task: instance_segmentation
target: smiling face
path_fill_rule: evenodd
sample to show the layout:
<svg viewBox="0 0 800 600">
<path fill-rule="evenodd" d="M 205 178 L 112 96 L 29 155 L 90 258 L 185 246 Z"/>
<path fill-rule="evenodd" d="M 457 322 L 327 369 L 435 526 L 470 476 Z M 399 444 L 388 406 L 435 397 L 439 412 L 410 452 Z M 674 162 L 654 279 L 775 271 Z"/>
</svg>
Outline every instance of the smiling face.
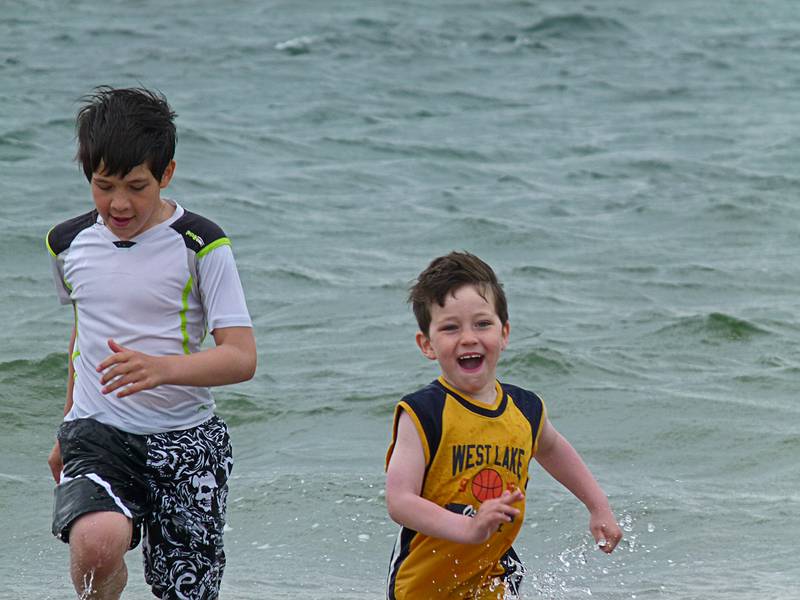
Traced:
<svg viewBox="0 0 800 600">
<path fill-rule="evenodd" d="M 129 240 L 168 218 L 173 208 L 161 199 L 160 191 L 168 185 L 174 172 L 175 162 L 171 160 L 160 181 L 155 178 L 146 164 L 141 164 L 133 168 L 124 176 L 106 174 L 100 169 L 92 174 L 91 189 L 95 205 L 107 228 L 121 240 Z"/>
<path fill-rule="evenodd" d="M 416 338 L 417 344 L 426 357 L 439 362 L 445 380 L 453 387 L 476 400 L 489 404 L 495 401 L 496 367 L 500 354 L 507 344 L 510 328 L 508 322 L 503 324 L 496 312 L 491 291 L 487 291 L 485 299 L 475 285 L 464 285 L 446 296 L 444 307 L 434 302 L 430 308 L 431 320 L 428 335 L 418 331 Z"/>
</svg>

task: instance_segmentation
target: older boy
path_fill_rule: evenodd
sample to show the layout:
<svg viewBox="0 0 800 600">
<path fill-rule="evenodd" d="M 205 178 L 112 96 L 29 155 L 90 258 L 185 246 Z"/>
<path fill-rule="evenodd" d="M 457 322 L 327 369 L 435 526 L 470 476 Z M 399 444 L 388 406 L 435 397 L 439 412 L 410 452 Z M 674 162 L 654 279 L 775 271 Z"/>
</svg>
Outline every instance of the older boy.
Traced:
<svg viewBox="0 0 800 600">
<path fill-rule="evenodd" d="M 216 224 L 161 196 L 174 174 L 175 116 L 163 96 L 144 89 L 101 88 L 88 98 L 77 116 L 78 159 L 91 186 L 94 210 L 55 226 L 46 236 L 60 301 L 73 306 L 75 321 L 71 338 L 65 415 L 48 462 L 56 481 L 53 534 L 70 545 L 70 569 L 73 585 L 81 598 L 118 599 L 128 579 L 123 555 L 144 537 L 145 578 L 157 598 L 216 599 L 225 563 L 222 540 L 229 473 L 233 464 L 227 427 L 214 413 L 214 402 L 208 387 L 249 380 L 255 372 L 256 356 L 252 327 L 228 238 Z M 216 346 L 200 349 L 206 330 L 211 331 Z"/>
<path fill-rule="evenodd" d="M 403 398 L 395 410 L 393 437 L 387 456 L 386 500 L 390 516 L 402 526 L 391 560 L 387 596 L 389 600 L 430 598 L 459 600 L 516 598 L 524 569 L 511 545 L 521 527 L 525 508 L 523 493 L 528 481 L 528 466 L 531 456 L 584 503 L 590 512 L 590 530 L 603 552 L 612 552 L 622 536 L 605 495 L 573 447 L 549 424 L 542 401 L 534 393 L 496 381 L 496 363 L 508 342 L 510 329 L 505 294 L 490 266 L 471 254 L 454 252 L 436 259 L 421 273 L 409 296 L 419 326 L 416 341 L 424 356 L 439 363 L 442 375 L 430 385 Z"/>
</svg>

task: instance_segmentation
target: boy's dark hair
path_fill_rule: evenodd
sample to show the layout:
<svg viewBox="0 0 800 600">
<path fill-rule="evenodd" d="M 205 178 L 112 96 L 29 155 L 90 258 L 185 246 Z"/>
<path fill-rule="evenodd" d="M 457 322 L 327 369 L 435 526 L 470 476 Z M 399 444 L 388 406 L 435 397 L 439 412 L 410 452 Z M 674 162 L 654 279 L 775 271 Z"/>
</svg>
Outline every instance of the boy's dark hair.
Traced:
<svg viewBox="0 0 800 600">
<path fill-rule="evenodd" d="M 147 165 L 155 179 L 160 181 L 166 168 L 175 155 L 176 129 L 173 120 L 176 116 L 162 94 L 142 88 L 115 89 L 108 86 L 99 86 L 94 92 L 80 99 L 85 103 L 77 114 L 76 127 L 78 142 L 77 159 L 89 181 L 102 164 L 104 174 L 124 177 L 134 168 L 143 163 Z"/>
<path fill-rule="evenodd" d="M 448 295 L 465 285 L 474 285 L 484 299 L 488 300 L 486 292 L 491 292 L 497 314 L 503 325 L 508 321 L 507 301 L 502 286 L 491 267 L 479 258 L 467 252 L 454 252 L 434 259 L 420 275 L 410 289 L 408 301 L 412 306 L 420 331 L 427 336 L 431 321 L 431 313 L 430 308 L 435 301 L 442 308 Z"/>
</svg>

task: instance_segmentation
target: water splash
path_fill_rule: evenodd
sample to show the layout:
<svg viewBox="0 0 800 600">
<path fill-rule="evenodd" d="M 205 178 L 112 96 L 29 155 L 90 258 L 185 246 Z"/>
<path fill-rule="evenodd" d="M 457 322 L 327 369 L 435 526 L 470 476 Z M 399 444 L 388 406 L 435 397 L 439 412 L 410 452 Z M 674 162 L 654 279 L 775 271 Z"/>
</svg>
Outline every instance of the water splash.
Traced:
<svg viewBox="0 0 800 600">
<path fill-rule="evenodd" d="M 552 600 L 570 600 L 584 596 L 592 596 L 600 592 L 602 597 L 609 589 L 624 590 L 624 597 L 634 598 L 637 594 L 635 588 L 629 588 L 630 581 L 637 578 L 627 564 L 629 554 L 649 553 L 658 547 L 642 543 L 642 538 L 656 532 L 656 525 L 651 521 L 636 523 L 640 517 L 643 521 L 648 514 L 648 506 L 640 506 L 641 514 L 637 515 L 629 512 L 624 512 L 619 518 L 618 523 L 624 533 L 624 537 L 612 555 L 606 556 L 598 551 L 598 544 L 588 535 L 583 535 L 578 543 L 570 544 L 553 556 L 549 563 L 539 570 L 530 569 L 523 588 L 523 598 L 532 598 Z M 572 538 L 573 534 L 565 534 L 564 538 Z"/>
<path fill-rule="evenodd" d="M 90 600 L 94 592 L 93 588 L 93 584 L 95 572 L 94 569 L 83 575 L 83 583 L 84 591 L 79 595 L 79 600 Z"/>
</svg>

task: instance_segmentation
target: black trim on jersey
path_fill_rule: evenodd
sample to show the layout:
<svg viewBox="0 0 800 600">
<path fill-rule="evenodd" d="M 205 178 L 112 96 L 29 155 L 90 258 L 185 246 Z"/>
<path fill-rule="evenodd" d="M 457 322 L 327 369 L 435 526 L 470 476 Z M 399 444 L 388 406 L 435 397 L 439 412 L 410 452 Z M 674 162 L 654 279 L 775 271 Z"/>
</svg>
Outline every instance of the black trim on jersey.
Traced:
<svg viewBox="0 0 800 600">
<path fill-rule="evenodd" d="M 96 209 L 63 222 L 55 226 L 48 234 L 47 239 L 48 245 L 54 254 L 58 255 L 69 247 L 77 235 L 85 229 L 94 225 L 97 221 L 98 213 Z"/>
<path fill-rule="evenodd" d="M 512 401 L 523 414 L 530 423 L 532 430 L 532 449 L 535 447 L 543 413 L 543 401 L 535 393 L 513 385 L 500 383 L 507 397 L 511 397 Z"/>
<path fill-rule="evenodd" d="M 205 247 L 219 239 L 226 237 L 224 231 L 214 222 L 200 215 L 185 210 L 183 215 L 170 225 L 171 228 L 180 234 L 187 248 L 198 254 Z"/>
<path fill-rule="evenodd" d="M 438 450 L 441 439 L 441 433 L 442 419 L 446 396 L 443 389 L 434 382 L 402 398 L 401 401 L 406 403 L 420 422 L 428 445 L 429 453 L 429 461 L 425 468 L 423 479 L 423 488 L 430 467 Z M 419 533 L 402 525 L 397 558 L 393 550 L 390 563 L 394 568 L 390 570 L 387 586 L 387 600 L 396 600 L 395 592 L 396 578 L 401 566 L 410 554 L 410 547 L 413 539 Z M 395 424 L 393 439 L 397 439 L 397 424 L 399 420 L 399 414 Z"/>
<path fill-rule="evenodd" d="M 112 243 L 118 248 L 124 249 L 129 248 L 130 248 L 136 244 L 136 242 L 128 240 L 119 240 Z"/>
<path fill-rule="evenodd" d="M 441 440 L 442 417 L 444 408 L 446 395 L 443 393 L 444 389 L 435 381 L 427 386 L 402 398 L 412 409 L 419 420 L 427 439 L 430 457 L 429 463 L 426 467 L 425 476 L 427 476 L 428 469 L 433 462 Z"/>
<path fill-rule="evenodd" d="M 504 388 L 503 391 L 503 397 L 500 403 L 496 409 L 483 408 L 467 400 L 455 392 L 444 386 L 437 379 L 434 383 L 447 394 L 451 396 L 465 408 L 476 414 L 488 417 L 496 417 L 503 414 L 507 406 L 508 398 Z"/>
<path fill-rule="evenodd" d="M 399 572 L 401 566 L 410 554 L 410 547 L 413 540 L 418 533 L 413 530 L 403 526 L 401 530 L 398 556 L 396 559 L 393 551 L 390 561 L 390 565 L 394 567 L 389 574 L 389 579 L 387 587 L 387 594 L 388 600 L 396 600 L 395 592 L 396 578 Z"/>
</svg>

